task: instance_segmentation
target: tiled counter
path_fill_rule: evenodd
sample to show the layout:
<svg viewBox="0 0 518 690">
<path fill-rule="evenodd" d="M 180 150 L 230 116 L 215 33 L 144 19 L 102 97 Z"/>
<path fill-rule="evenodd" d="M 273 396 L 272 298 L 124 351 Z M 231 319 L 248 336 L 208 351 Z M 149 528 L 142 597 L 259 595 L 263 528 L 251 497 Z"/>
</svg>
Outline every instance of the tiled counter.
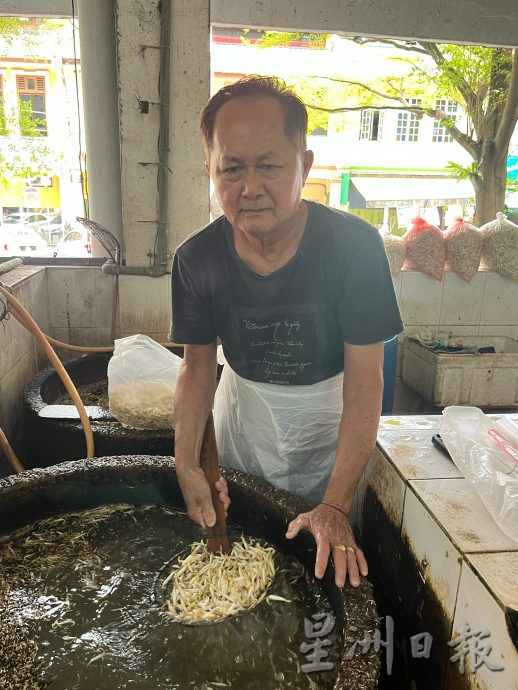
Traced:
<svg viewBox="0 0 518 690">
<path fill-rule="evenodd" d="M 518 609 L 518 543 L 501 531 L 489 514 L 476 493 L 451 461 L 432 445 L 430 437 L 439 431 L 441 416 L 407 416 L 403 417 L 382 417 L 376 449 L 358 486 L 353 512 L 356 530 L 366 553 L 380 614 L 394 619 L 394 660 L 391 675 L 386 673 L 379 686 L 386 688 L 428 690 L 518 690 L 518 653 L 507 626 L 506 611 Z M 481 654 L 485 645 L 491 645 L 486 664 L 483 659 L 475 672 L 470 671 L 471 653 L 465 657 L 465 673 L 460 673 L 460 662 L 450 660 L 460 649 L 447 643 L 458 637 L 462 619 L 468 623 Z M 429 657 L 413 655 L 410 637 L 428 632 L 433 639 Z M 499 670 L 489 668 L 494 663 L 505 668 Z M 488 637 L 478 632 L 484 629 L 490 632 Z M 382 639 L 387 639 L 383 628 Z"/>
</svg>

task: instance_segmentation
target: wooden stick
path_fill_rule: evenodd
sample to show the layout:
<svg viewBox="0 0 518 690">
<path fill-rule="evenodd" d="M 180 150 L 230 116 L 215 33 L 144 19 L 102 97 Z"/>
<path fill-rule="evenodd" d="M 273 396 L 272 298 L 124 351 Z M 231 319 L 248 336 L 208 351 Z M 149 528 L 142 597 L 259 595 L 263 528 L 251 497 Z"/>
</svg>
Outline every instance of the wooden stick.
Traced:
<svg viewBox="0 0 518 690">
<path fill-rule="evenodd" d="M 200 463 L 210 487 L 213 505 L 216 513 L 216 521 L 215 526 L 207 529 L 208 534 L 207 549 L 212 553 L 220 552 L 226 554 L 231 550 L 227 531 L 225 509 L 219 497 L 215 484 L 220 475 L 219 468 L 219 463 L 212 411 L 208 417 L 204 433 L 200 455 Z"/>
</svg>

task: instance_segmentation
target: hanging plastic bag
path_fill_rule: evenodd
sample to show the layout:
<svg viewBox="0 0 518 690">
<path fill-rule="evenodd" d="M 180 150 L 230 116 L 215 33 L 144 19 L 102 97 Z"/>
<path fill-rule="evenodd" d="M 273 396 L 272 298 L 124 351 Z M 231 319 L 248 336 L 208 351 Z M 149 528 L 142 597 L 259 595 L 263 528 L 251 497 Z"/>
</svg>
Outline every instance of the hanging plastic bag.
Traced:
<svg viewBox="0 0 518 690">
<path fill-rule="evenodd" d="M 497 213 L 496 220 L 485 224 L 480 229 L 483 240 L 482 256 L 484 267 L 495 271 L 508 278 L 518 281 L 518 226 L 507 219 L 504 213 Z"/>
<path fill-rule="evenodd" d="M 507 419 L 501 422 L 495 422 L 488 418 L 480 409 L 475 407 L 454 406 L 444 408 L 440 432 L 442 438 L 455 464 L 476 491 L 487 509 L 502 531 L 518 542 L 518 425 Z"/>
<path fill-rule="evenodd" d="M 380 232 L 384 245 L 389 264 L 391 276 L 395 277 L 400 273 L 404 263 L 406 247 L 401 238 L 391 233 L 386 225 L 380 228 Z"/>
<path fill-rule="evenodd" d="M 481 232 L 474 226 L 464 221 L 461 217 L 457 217 L 452 225 L 448 227 L 444 234 L 446 257 L 446 268 L 455 272 L 459 277 L 468 282 L 478 272 L 480 264 L 482 251 L 483 239 Z"/>
<path fill-rule="evenodd" d="M 110 413 L 124 426 L 140 429 L 173 429 L 173 401 L 178 373 L 182 359 L 146 335 L 139 334 L 116 340 L 114 353 L 108 364 L 108 388 Z"/>
<path fill-rule="evenodd" d="M 443 277 L 445 262 L 445 247 L 443 234 L 437 227 L 429 223 L 421 217 L 416 217 L 413 221 L 412 227 L 402 238 L 406 248 L 405 260 L 402 268 L 415 270 L 423 272 L 440 281 Z"/>
</svg>

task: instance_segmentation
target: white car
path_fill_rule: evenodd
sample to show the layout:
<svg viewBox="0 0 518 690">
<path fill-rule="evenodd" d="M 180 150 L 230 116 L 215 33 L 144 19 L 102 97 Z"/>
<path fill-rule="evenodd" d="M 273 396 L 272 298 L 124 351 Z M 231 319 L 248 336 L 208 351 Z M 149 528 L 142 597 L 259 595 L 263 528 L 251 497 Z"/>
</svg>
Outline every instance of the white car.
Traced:
<svg viewBox="0 0 518 690">
<path fill-rule="evenodd" d="M 21 257 L 25 256 L 42 257 L 46 257 L 50 256 L 50 250 L 44 239 L 35 231 L 22 225 L 4 225 L 0 227 L 0 256 L 8 256 Z"/>
<path fill-rule="evenodd" d="M 12 213 L 6 216 L 4 220 L 4 224 L 9 225 L 18 225 L 37 226 L 48 221 L 46 214 L 27 212 L 21 213 Z"/>
<path fill-rule="evenodd" d="M 57 245 L 53 253 L 54 257 L 68 258 L 83 257 L 91 257 L 91 240 L 89 231 L 85 228 L 81 227 L 76 227 L 65 234 L 63 238 Z"/>
</svg>

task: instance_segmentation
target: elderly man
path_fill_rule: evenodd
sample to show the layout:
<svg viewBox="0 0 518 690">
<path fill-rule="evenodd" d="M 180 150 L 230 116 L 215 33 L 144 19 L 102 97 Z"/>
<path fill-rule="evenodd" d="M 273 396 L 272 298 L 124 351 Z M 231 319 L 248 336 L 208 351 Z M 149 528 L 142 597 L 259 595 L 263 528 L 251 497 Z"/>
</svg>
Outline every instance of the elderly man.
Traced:
<svg viewBox="0 0 518 690">
<path fill-rule="evenodd" d="M 383 343 L 403 329 L 382 242 L 376 229 L 354 216 L 301 199 L 301 192 L 313 161 L 313 153 L 306 149 L 307 113 L 304 105 L 279 79 L 255 76 L 244 79 L 215 93 L 203 112 L 201 126 L 206 152 L 206 165 L 224 215 L 188 237 L 176 250 L 172 274 L 173 308 L 172 340 L 187 344 L 176 390 L 175 415 L 175 452 L 177 473 L 190 517 L 204 527 L 216 522 L 209 489 L 198 461 L 205 423 L 214 403 L 216 433 L 221 464 L 250 472 L 306 498 L 312 509 L 298 516 L 288 527 L 287 538 L 292 538 L 302 529 L 312 532 L 317 545 L 315 575 L 322 578 L 331 553 L 335 564 L 336 584 L 342 588 L 347 578 L 354 587 L 367 572 L 367 562 L 355 539 L 348 518 L 354 491 L 375 443 L 381 408 L 383 384 Z M 216 341 L 220 337 L 226 362 L 216 394 Z M 225 508 L 229 505 L 226 483 L 221 478 L 217 486 Z"/>
</svg>

